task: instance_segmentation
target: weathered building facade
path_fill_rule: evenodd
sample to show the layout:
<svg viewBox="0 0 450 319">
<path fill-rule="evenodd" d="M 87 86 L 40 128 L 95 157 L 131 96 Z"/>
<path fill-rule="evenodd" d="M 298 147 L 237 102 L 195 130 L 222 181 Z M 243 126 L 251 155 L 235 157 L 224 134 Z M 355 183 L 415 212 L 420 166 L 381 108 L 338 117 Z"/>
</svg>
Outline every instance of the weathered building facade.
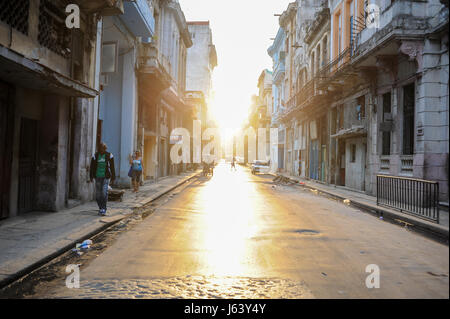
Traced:
<svg viewBox="0 0 450 319">
<path fill-rule="evenodd" d="M 286 55 L 285 46 L 286 36 L 284 30 L 280 27 L 275 38 L 272 46 L 267 51 L 273 62 L 272 87 L 273 104 L 270 116 L 271 118 L 271 128 L 279 129 L 281 116 L 285 109 L 285 70 Z M 277 134 L 278 142 L 271 145 L 271 171 L 276 172 L 284 167 L 284 139 L 282 135 Z"/>
<path fill-rule="evenodd" d="M 186 20 L 177 0 L 144 0 L 130 1 L 114 0 L 34 1 L 23 0 L 14 2 L 5 2 L 0 5 L 0 43 L 1 159 L 0 163 L 1 197 L 0 219 L 36 210 L 57 211 L 94 198 L 94 188 L 89 178 L 90 161 L 100 142 L 104 141 L 115 158 L 117 179 L 115 186 L 130 187 L 129 156 L 138 149 L 142 152 L 144 160 L 144 179 L 155 179 L 159 177 L 177 173 L 186 166 L 174 165 L 170 159 L 171 138 L 170 133 L 174 128 L 187 126 L 196 115 L 192 106 L 185 101 L 187 52 L 192 43 Z M 80 28 L 68 28 L 64 22 L 67 16 L 66 7 L 70 4 L 76 4 L 80 10 Z M 215 49 L 210 64 L 214 67 Z"/>
<path fill-rule="evenodd" d="M 170 159 L 171 131 L 175 128 L 183 127 L 183 122 L 186 117 L 192 118 L 192 108 L 185 100 L 187 49 L 192 46 L 192 41 L 184 14 L 178 2 L 174 0 L 169 1 L 161 0 L 154 2 L 155 34 L 149 42 L 142 45 L 140 61 L 140 103 L 140 147 L 143 151 L 144 157 L 145 178 L 155 180 L 160 177 L 178 173 L 185 167 L 172 163 Z M 178 141 L 172 140 L 172 144 Z"/>
<path fill-rule="evenodd" d="M 189 130 L 191 137 L 191 162 L 194 158 L 194 151 L 196 152 L 195 157 L 197 159 L 201 158 L 201 150 L 208 141 L 201 141 L 202 148 L 194 150 L 194 145 L 193 141 L 194 135 L 193 120 L 201 120 L 201 136 L 208 125 L 209 115 L 208 108 L 213 98 L 212 79 L 213 71 L 218 65 L 216 48 L 213 42 L 212 33 L 209 21 L 189 21 L 188 26 L 193 44 L 187 51 L 186 90 L 186 100 L 193 108 L 193 116 L 185 118 L 184 127 Z"/>
<path fill-rule="evenodd" d="M 377 174 L 429 180 L 439 182 L 440 200 L 448 203 L 448 4 L 444 1 L 373 1 L 369 4 L 363 0 L 345 1 L 332 0 L 323 2 L 297 1 L 298 12 L 295 79 L 286 81 L 294 84 L 296 93 L 288 94 L 287 107 L 280 117 L 287 127 L 294 128 L 293 138 L 286 136 L 286 173 L 375 195 Z M 292 155 L 291 148 L 294 152 L 294 160 L 288 160 Z M 285 77 L 293 76 L 290 72 L 286 72 Z"/>
<path fill-rule="evenodd" d="M 103 21 L 103 29 L 102 42 L 103 46 L 102 67 L 102 88 L 100 96 L 99 115 L 99 137 L 97 142 L 104 141 L 108 147 L 108 151 L 114 155 L 117 180 L 117 186 L 127 187 L 131 184 L 128 176 L 129 166 L 129 158 L 135 150 L 142 150 L 141 131 L 139 124 L 139 82 L 137 68 L 141 44 L 149 42 L 154 33 L 154 26 L 153 7 L 152 3 L 145 0 L 125 3 L 124 13 L 118 16 L 106 17 Z"/>
<path fill-rule="evenodd" d="M 96 62 L 101 46 L 99 35 L 99 24 L 103 15 L 113 15 L 123 12 L 123 1 L 34 1 L 23 0 L 19 1 L 3 1 L 0 7 L 0 123 L 0 166 L 1 194 L 0 219 L 32 211 L 55 211 L 82 201 L 91 200 L 93 187 L 89 182 L 89 164 L 95 145 L 94 105 L 98 90 L 99 66 Z M 67 28 L 66 23 L 66 7 L 71 3 L 80 6 L 80 28 Z"/>
</svg>

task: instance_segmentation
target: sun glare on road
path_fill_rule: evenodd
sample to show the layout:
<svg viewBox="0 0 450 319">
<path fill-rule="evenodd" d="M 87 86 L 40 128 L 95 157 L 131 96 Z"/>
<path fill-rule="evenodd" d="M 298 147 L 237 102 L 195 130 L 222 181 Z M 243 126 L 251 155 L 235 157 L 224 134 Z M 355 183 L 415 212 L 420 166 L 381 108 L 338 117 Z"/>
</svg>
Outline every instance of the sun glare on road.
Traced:
<svg viewBox="0 0 450 319">
<path fill-rule="evenodd" d="M 209 266 L 214 275 L 230 276 L 248 273 L 246 260 L 252 257 L 248 240 L 255 235 L 258 229 L 255 213 L 257 204 L 254 195 L 255 189 L 253 183 L 242 183 L 244 172 L 238 168 L 237 172 L 231 171 L 228 163 L 221 163 L 216 167 L 213 178 L 206 183 L 199 195 L 198 201 L 203 203 L 204 217 L 202 221 L 203 237 L 203 248 L 208 252 L 203 263 Z"/>
</svg>

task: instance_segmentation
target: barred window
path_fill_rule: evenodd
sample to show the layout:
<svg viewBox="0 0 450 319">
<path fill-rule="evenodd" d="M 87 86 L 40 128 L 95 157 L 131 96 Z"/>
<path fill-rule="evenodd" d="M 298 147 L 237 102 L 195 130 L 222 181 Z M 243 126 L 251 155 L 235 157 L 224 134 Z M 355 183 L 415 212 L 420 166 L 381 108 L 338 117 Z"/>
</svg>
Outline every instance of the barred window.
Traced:
<svg viewBox="0 0 450 319">
<path fill-rule="evenodd" d="M 38 38 L 40 45 L 41 45 L 62 56 L 65 58 L 70 58 L 71 54 L 71 42 L 72 42 L 70 29 L 65 26 L 65 20 L 66 18 L 64 9 L 64 5 L 60 3 L 60 1 L 41 0 L 39 8 L 39 31 Z"/>
<path fill-rule="evenodd" d="M 7 0 L 0 0 L 0 20 L 5 23 L 9 25 L 13 28 L 26 35 L 28 35 L 29 21 L 28 23 L 29 14 L 29 10 L 30 4 L 29 0 L 13 0 L 15 1 Z"/>
</svg>

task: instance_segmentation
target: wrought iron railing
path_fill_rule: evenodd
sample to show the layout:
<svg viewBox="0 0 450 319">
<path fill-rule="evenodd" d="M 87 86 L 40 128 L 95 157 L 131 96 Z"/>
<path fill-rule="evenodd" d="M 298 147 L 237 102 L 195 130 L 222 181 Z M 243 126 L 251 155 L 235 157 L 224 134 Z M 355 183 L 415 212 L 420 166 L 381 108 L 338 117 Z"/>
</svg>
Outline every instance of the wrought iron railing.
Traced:
<svg viewBox="0 0 450 319">
<path fill-rule="evenodd" d="M 438 182 L 429 181 L 417 179 L 392 176 L 382 175 L 377 175 L 377 205 L 390 207 L 434 222 L 439 223 L 439 186 Z"/>
<path fill-rule="evenodd" d="M 328 78 L 333 74 L 344 67 L 345 66 L 350 62 L 351 52 L 351 48 L 350 46 L 344 50 L 340 55 L 326 65 L 320 69 L 317 75 L 319 79 L 320 78 L 325 79 L 323 78 Z"/>
<path fill-rule="evenodd" d="M 308 82 L 293 96 L 289 99 L 287 103 L 288 111 L 292 109 L 300 106 L 305 102 L 311 97 L 315 95 L 315 82 L 316 78 L 314 78 Z"/>
</svg>

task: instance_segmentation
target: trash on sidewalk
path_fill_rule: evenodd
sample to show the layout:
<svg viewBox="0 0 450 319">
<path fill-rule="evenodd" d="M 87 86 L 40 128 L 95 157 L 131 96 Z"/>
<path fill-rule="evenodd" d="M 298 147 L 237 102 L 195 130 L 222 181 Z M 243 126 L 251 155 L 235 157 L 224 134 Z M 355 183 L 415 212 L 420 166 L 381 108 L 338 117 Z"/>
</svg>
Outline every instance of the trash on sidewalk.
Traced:
<svg viewBox="0 0 450 319">
<path fill-rule="evenodd" d="M 123 190 L 116 190 L 112 189 L 108 191 L 108 200 L 111 201 L 118 201 L 122 202 L 123 200 L 123 194 L 126 192 Z"/>
<path fill-rule="evenodd" d="M 350 205 L 351 201 L 349 199 L 345 199 L 344 201 L 343 199 L 343 203 L 347 205 Z"/>
<path fill-rule="evenodd" d="M 83 255 L 83 251 L 82 253 L 79 249 L 75 248 L 71 250 L 73 251 L 71 252 L 73 252 L 79 256 Z"/>
<path fill-rule="evenodd" d="M 81 243 L 77 243 L 75 249 L 71 250 L 74 251 L 78 250 L 76 251 L 78 251 L 82 249 L 89 249 L 90 247 L 93 243 L 90 239 L 86 240 Z"/>
</svg>

